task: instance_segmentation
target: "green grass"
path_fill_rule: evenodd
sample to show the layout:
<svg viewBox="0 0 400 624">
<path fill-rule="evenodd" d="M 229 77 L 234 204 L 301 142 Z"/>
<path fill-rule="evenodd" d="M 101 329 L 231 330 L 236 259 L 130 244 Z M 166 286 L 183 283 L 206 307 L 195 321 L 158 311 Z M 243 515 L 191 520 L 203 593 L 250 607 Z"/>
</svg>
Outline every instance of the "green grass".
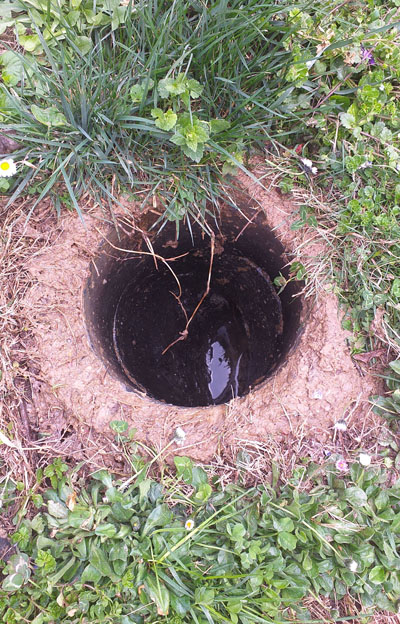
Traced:
<svg viewBox="0 0 400 624">
<path fill-rule="evenodd" d="M 311 191 L 295 227 L 316 227 L 327 243 L 323 269 L 336 280 L 339 299 L 347 308 L 346 326 L 353 331 L 353 352 L 369 350 L 377 344 L 370 322 L 382 315 L 381 334 L 395 353 L 400 353 L 400 188 L 399 184 L 400 142 L 398 1 L 292 3 L 217 1 L 206 4 L 182 0 L 175 2 L 141 2 L 133 13 L 100 3 L 98 17 L 88 13 L 88 1 L 79 6 L 77 23 L 46 2 L 17 18 L 33 28 L 32 36 L 18 28 L 26 49 L 34 45 L 33 54 L 3 56 L 1 63 L 0 129 L 13 130 L 20 142 L 18 177 L 0 182 L 12 201 L 19 195 L 33 194 L 32 211 L 41 199 L 50 194 L 59 212 L 64 205 L 79 211 L 79 199 L 88 192 L 100 203 L 114 204 L 121 193 L 143 202 L 156 200 L 168 220 L 203 220 L 207 213 L 216 212 L 228 171 L 247 166 L 246 157 L 270 145 L 270 161 L 286 171 L 280 182 L 283 192 L 300 183 Z M 17 555 L 8 562 L 0 598 L 0 615 L 6 622 L 111 622 L 121 624 L 164 622 L 194 624 L 313 621 L 304 599 L 352 600 L 362 616 L 380 608 L 396 612 L 400 595 L 398 552 L 400 537 L 399 483 L 386 487 L 388 472 L 377 465 L 365 469 L 355 460 L 346 473 L 339 473 L 334 459 L 324 467 L 308 464 L 297 467 L 288 485 L 246 487 L 239 482 L 222 489 L 210 474 L 187 459 L 176 458 L 176 473 L 164 472 L 160 480 L 152 479 L 150 467 L 129 447 L 133 476 L 123 483 L 102 470 L 87 483 L 58 460 L 37 475 L 37 482 L 28 495 L 36 509 L 27 519 L 28 498 L 16 520 Z M 399 369 L 395 361 L 389 379 L 390 395 L 375 400 L 376 410 L 398 427 Z M 0 492 L 5 513 L 16 500 L 15 485 L 7 479 Z M 191 97 L 174 82 L 181 72 L 194 81 Z M 305 170 L 301 158 L 310 159 L 319 172 Z M 323 193 L 324 202 L 313 202 L 313 191 Z M 213 135 L 214 120 L 226 120 Z M 184 529 L 187 518 L 195 522 L 193 530 Z M 335 607 L 331 619 L 343 621 Z M 55 36 L 45 27 L 54 24 Z"/>
<path fill-rule="evenodd" d="M 51 3 L 18 2 L 19 12 L 13 14 L 17 32 L 26 53 L 22 56 L 9 51 L 3 58 L 0 104 L 0 128 L 14 131 L 22 146 L 15 156 L 22 163 L 14 180 L 0 179 L 0 186 L 13 199 L 22 194 L 33 194 L 32 211 L 45 195 L 50 195 L 59 213 L 63 205 L 80 211 L 80 198 L 88 193 L 101 204 L 113 208 L 121 195 L 157 206 L 163 214 L 161 220 L 204 222 L 205 217 L 216 212 L 237 167 L 249 172 L 247 158 L 271 150 L 273 163 L 283 152 L 286 174 L 280 185 L 286 191 L 299 180 L 322 191 L 327 206 L 304 205 L 298 222 L 318 227 L 328 243 L 323 265 L 337 281 L 339 298 L 347 310 L 346 327 L 353 331 L 353 352 L 374 349 L 375 337 L 370 325 L 375 317 L 381 319 L 379 333 L 396 354 L 400 352 L 400 189 L 399 22 L 397 0 L 378 2 L 293 3 L 252 0 L 248 2 L 146 2 L 124 7 L 100 2 L 94 12 L 90 0 L 80 4 L 73 15 Z M 167 98 L 160 95 L 160 82 L 178 80 L 181 73 L 200 84 L 190 98 L 174 87 Z M 317 176 L 304 171 L 301 158 L 309 158 L 318 169 Z M 226 121 L 216 133 L 216 120 Z"/>
<path fill-rule="evenodd" d="M 384 396 L 374 397 L 374 411 L 381 416 L 387 419 L 395 433 L 398 433 L 400 422 L 400 361 L 394 361 L 389 363 L 389 367 L 390 367 L 386 373 L 385 379 L 388 389 L 388 390 Z"/>
<path fill-rule="evenodd" d="M 184 457 L 175 457 L 176 472 L 163 470 L 159 480 L 150 477 L 150 466 L 135 451 L 135 446 L 125 435 L 117 434 L 132 462 L 133 476 L 126 481 L 117 479 L 104 469 L 96 472 L 89 481 L 79 477 L 77 471 L 67 472 L 59 460 L 37 474 L 43 496 L 35 499 L 37 511 L 20 523 L 12 538 L 18 549 L 3 571 L 5 576 L 0 594 L 0 615 L 7 624 L 28 621 L 38 624 L 53 622 L 136 624 L 156 622 L 211 624 L 224 621 L 238 624 L 314 621 L 303 600 L 313 598 L 317 603 L 325 596 L 332 600 L 331 621 L 343 621 L 339 614 L 339 602 L 344 597 L 352 601 L 360 622 L 376 609 L 387 609 L 395 614 L 400 593 L 397 549 L 400 543 L 400 491 L 398 482 L 386 488 L 387 471 L 376 465 L 365 469 L 356 459 L 345 474 L 335 467 L 335 458 L 323 467 L 312 463 L 297 467 L 289 483 L 272 488 L 265 484 L 250 488 L 241 486 L 241 478 L 223 488 L 203 469 Z M 53 483 L 46 486 L 45 476 Z"/>
<path fill-rule="evenodd" d="M 16 140 L 21 139 L 22 149 L 15 155 L 32 166 L 21 166 L 19 179 L 14 181 L 12 199 L 25 192 L 37 194 L 36 203 L 49 194 L 53 196 L 58 210 L 63 202 L 72 205 L 79 213 L 79 198 L 88 191 L 100 202 L 106 200 L 111 205 L 121 193 L 130 193 L 144 202 L 156 194 L 167 218 L 178 221 L 185 215 L 203 219 L 207 211 L 217 212 L 219 198 L 224 194 L 221 183 L 223 173 L 241 166 L 248 147 L 262 146 L 269 138 L 274 119 L 281 115 L 279 101 L 291 55 L 283 46 L 293 27 L 276 18 L 278 9 L 271 0 L 262 2 L 251 0 L 242 9 L 239 0 L 228 4 L 219 0 L 206 6 L 185 1 L 161 3 L 144 2 L 135 6 L 135 11 L 126 15 L 124 23 L 114 30 L 95 30 L 92 34 L 94 46 L 83 54 L 74 42 L 74 29 L 60 16 L 59 21 L 66 32 L 57 46 L 49 47 L 39 27 L 33 24 L 44 50 L 43 57 L 13 57 L 24 66 L 24 79 L 8 89 L 2 84 L 3 128 L 14 131 Z M 202 93 L 185 99 L 180 92 L 161 99 L 158 86 L 161 80 L 177 78 L 182 73 L 199 83 Z M 194 136 L 201 148 L 196 150 L 196 142 L 176 146 L 179 123 L 183 124 L 185 111 L 190 123 L 188 134 L 193 134 L 196 117 L 206 132 L 207 137 Z M 151 111 L 157 108 L 174 111 L 179 117 L 177 125 L 169 131 L 157 125 Z M 144 85 L 139 97 L 132 101 L 131 88 L 139 88 Z M 225 127 L 217 132 L 214 120 L 225 120 Z"/>
<path fill-rule="evenodd" d="M 297 27 L 287 44 L 295 59 L 287 78 L 292 84 L 290 93 L 282 104 L 287 113 L 298 116 L 298 121 L 281 124 L 283 142 L 301 158 L 309 158 L 318 169 L 318 174 L 299 174 L 299 163 L 292 158 L 286 164 L 288 173 L 281 182 L 282 189 L 286 191 L 303 179 L 304 185 L 322 193 L 323 202 L 304 204 L 298 224 L 317 226 L 327 242 L 325 264 L 337 281 L 339 298 L 348 310 L 345 326 L 354 332 L 353 350 L 359 352 L 374 349 L 375 335 L 370 322 L 378 317 L 378 335 L 388 343 L 396 355 L 400 353 L 400 123 L 399 85 L 400 73 L 400 55 L 399 40 L 400 16 L 397 0 L 385 2 L 354 2 L 315 2 L 311 7 L 286 13 Z"/>
</svg>

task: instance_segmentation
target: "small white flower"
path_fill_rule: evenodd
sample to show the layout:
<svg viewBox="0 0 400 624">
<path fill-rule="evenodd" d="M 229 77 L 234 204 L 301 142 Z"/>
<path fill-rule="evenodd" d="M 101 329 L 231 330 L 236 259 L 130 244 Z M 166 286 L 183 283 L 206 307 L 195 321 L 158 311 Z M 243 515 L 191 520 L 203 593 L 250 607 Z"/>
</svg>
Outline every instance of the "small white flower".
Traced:
<svg viewBox="0 0 400 624">
<path fill-rule="evenodd" d="M 370 161 L 365 161 L 365 162 L 361 164 L 358 168 L 359 169 L 365 169 L 372 166 L 372 162 Z"/>
<path fill-rule="evenodd" d="M 360 453 L 359 457 L 359 461 L 362 466 L 366 467 L 370 466 L 371 462 L 371 456 L 367 454 L 363 453 Z"/>
<path fill-rule="evenodd" d="M 194 520 L 190 519 L 188 519 L 185 523 L 185 529 L 188 531 L 192 531 L 195 525 L 195 524 Z"/>
<path fill-rule="evenodd" d="M 175 431 L 174 437 L 176 441 L 182 441 L 185 439 L 186 435 L 185 431 L 180 427 L 177 427 Z"/>
<path fill-rule="evenodd" d="M 305 167 L 311 168 L 312 166 L 312 161 L 308 159 L 304 158 L 302 158 L 301 161 Z"/>
<path fill-rule="evenodd" d="M 318 171 L 317 167 L 313 166 L 313 165 L 312 161 L 306 158 L 301 158 L 300 160 L 305 168 L 310 171 L 314 175 L 318 173 Z"/>
<path fill-rule="evenodd" d="M 347 471 L 349 467 L 347 462 L 342 458 L 341 458 L 337 460 L 335 464 L 336 469 L 341 472 L 345 472 Z"/>
<path fill-rule="evenodd" d="M 357 571 L 358 567 L 358 565 L 356 561 L 352 560 L 351 562 L 350 560 L 349 567 L 348 565 L 350 571 L 354 573 L 355 572 Z"/>
<path fill-rule="evenodd" d="M 15 163 L 13 159 L 9 158 L 10 159 L 6 159 L 0 160 L 0 177 L 10 177 L 16 174 L 17 168 Z"/>
<path fill-rule="evenodd" d="M 347 426 L 346 422 L 342 419 L 341 419 L 334 424 L 334 429 L 338 431 L 347 431 Z"/>
</svg>

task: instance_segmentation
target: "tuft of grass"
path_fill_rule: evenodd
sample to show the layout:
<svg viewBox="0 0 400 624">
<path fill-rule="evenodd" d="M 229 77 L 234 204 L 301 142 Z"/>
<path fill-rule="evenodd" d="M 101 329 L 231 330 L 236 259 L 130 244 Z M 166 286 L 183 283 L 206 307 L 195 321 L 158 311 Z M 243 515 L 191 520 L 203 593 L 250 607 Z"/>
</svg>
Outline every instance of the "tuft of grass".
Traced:
<svg viewBox="0 0 400 624">
<path fill-rule="evenodd" d="M 12 189 L 11 202 L 23 193 L 36 193 L 37 197 L 32 209 L 47 195 L 52 195 L 58 212 L 64 202 L 80 212 L 79 200 L 87 191 L 100 203 L 116 204 L 121 193 L 128 193 L 161 208 L 165 218 L 179 222 L 183 217 L 203 221 L 206 214 L 218 211 L 218 200 L 223 196 L 223 176 L 239 167 L 245 169 L 243 162 L 248 150 L 263 146 L 270 139 L 275 118 L 283 117 L 281 101 L 291 54 L 283 45 L 294 27 L 279 18 L 279 7 L 271 0 L 252 0 L 243 6 L 238 0 L 231 3 L 217 0 L 207 5 L 181 0 L 177 2 L 140 2 L 125 16 L 124 23 L 114 29 L 96 30 L 92 33 L 94 47 L 82 51 L 75 42 L 76 34 L 66 17 L 58 16 L 63 29 L 63 39 L 54 46 L 48 45 L 41 26 L 30 16 L 44 53 L 41 57 L 14 55 L 22 65 L 20 80 L 12 87 L 1 85 L 0 112 L 3 118 L 0 128 L 13 132 L 22 147 L 15 155 L 20 161 L 20 174 Z M 169 98 L 161 95 L 159 82 L 179 80 L 182 75 L 188 80 L 197 81 L 201 93 L 185 97 L 179 90 Z M 168 128 L 152 113 L 156 110 L 179 115 L 175 127 Z M 184 122 L 187 127 L 184 144 L 178 140 Z M 207 136 L 193 135 L 196 124 L 204 130 Z"/>
</svg>

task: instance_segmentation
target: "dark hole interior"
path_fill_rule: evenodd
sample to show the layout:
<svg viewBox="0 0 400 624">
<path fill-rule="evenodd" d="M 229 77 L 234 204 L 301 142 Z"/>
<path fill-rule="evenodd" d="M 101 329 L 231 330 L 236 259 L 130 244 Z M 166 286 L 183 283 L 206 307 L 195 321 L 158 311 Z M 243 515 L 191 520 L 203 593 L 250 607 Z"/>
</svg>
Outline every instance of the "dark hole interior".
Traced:
<svg viewBox="0 0 400 624">
<path fill-rule="evenodd" d="M 239 212 L 225 208 L 220 224 L 215 223 L 215 247 L 212 255 L 210 238 L 199 227 L 181 228 L 178 241 L 175 235 L 175 223 L 169 223 L 152 241 L 153 251 L 167 261 L 162 261 L 150 255 L 132 253 L 128 250 L 150 252 L 141 233 L 112 233 L 103 244 L 93 264 L 84 293 L 85 317 L 91 345 L 111 373 L 123 382 L 128 390 L 139 390 L 156 400 L 180 406 L 202 406 L 224 403 L 236 396 L 242 396 L 272 374 L 283 363 L 299 332 L 301 299 L 293 296 L 299 291 L 299 283 L 290 281 L 279 296 L 272 280 L 280 273 L 289 278 L 286 255 L 280 242 L 259 217 L 249 224 Z M 210 274 L 210 291 L 202 301 Z"/>
</svg>

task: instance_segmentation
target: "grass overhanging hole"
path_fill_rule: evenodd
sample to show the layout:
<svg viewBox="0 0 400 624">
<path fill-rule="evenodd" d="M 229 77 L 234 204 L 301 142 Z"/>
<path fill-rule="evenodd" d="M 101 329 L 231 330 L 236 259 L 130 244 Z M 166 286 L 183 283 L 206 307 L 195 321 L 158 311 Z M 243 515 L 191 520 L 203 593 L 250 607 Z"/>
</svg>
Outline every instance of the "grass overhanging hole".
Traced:
<svg viewBox="0 0 400 624">
<path fill-rule="evenodd" d="M 102 243 L 90 269 L 90 275 L 84 290 L 84 312 L 91 346 L 110 373 L 124 384 L 127 390 L 144 392 L 151 399 L 183 407 L 215 405 L 246 394 L 276 372 L 284 363 L 300 332 L 301 298 L 297 296 L 302 285 L 290 279 L 287 256 L 282 244 L 266 224 L 264 216 L 256 212 L 245 199 L 240 199 L 240 212 L 225 205 L 221 211 L 219 220 L 209 224 L 213 231 L 212 236 L 205 235 L 204 230 L 197 226 L 181 227 L 178 240 L 174 222 L 170 222 L 159 234 L 143 235 L 144 230 L 149 233 L 154 215 L 145 215 L 141 230 L 111 232 Z M 273 280 L 281 275 L 287 279 L 286 287 L 279 294 Z"/>
</svg>

